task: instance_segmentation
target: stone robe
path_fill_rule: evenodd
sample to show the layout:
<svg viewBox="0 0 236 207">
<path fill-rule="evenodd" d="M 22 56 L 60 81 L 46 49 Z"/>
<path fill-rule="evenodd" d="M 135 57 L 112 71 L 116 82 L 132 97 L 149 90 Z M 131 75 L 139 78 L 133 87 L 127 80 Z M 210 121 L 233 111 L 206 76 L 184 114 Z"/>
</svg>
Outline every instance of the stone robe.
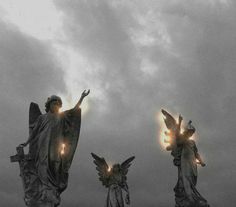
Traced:
<svg viewBox="0 0 236 207">
<path fill-rule="evenodd" d="M 197 173 L 197 165 L 196 160 L 198 157 L 198 151 L 196 145 L 194 141 L 188 139 L 181 143 L 182 144 L 177 145 L 172 154 L 175 158 L 174 159 L 174 163 L 178 168 L 178 181 L 174 189 L 175 193 L 176 207 L 209 207 L 208 203 L 207 202 L 201 195 L 196 188 L 198 174 Z"/>
<path fill-rule="evenodd" d="M 52 207 L 60 205 L 60 194 L 66 189 L 68 181 L 68 173 L 77 145 L 80 131 L 81 117 L 81 111 L 79 107 L 78 109 L 72 109 L 58 114 L 48 113 L 38 116 L 35 122 L 31 124 L 29 153 L 33 159 L 31 161 L 25 162 L 24 175 L 26 177 L 25 188 L 25 201 L 28 206 L 36 207 L 43 206 L 48 206 Z M 61 154 L 62 144 L 65 144 L 65 150 L 64 154 Z"/>
<path fill-rule="evenodd" d="M 110 183 L 109 186 L 107 198 L 106 207 L 124 207 L 124 202 L 122 192 L 122 186 L 124 185 L 122 180 L 122 176 L 119 174 L 114 174 L 116 175 L 112 175 L 109 182 Z"/>
</svg>

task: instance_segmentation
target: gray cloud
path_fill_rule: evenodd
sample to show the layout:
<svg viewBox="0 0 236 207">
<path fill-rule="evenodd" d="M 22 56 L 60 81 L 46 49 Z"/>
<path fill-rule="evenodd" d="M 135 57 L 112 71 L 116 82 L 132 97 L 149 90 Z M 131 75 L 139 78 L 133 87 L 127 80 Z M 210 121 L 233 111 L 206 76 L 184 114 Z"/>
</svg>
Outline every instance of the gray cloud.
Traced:
<svg viewBox="0 0 236 207">
<path fill-rule="evenodd" d="M 23 34 L 13 25 L 0 22 L 1 29 L 0 32 L 0 43 L 1 47 L 0 52 L 1 73 L 0 80 L 0 91 L 1 97 L 0 102 L 1 108 L 0 112 L 1 120 L 0 126 L 1 132 L 1 136 L 0 143 L 1 147 L 0 156 L 1 156 L 0 163 L 2 169 L 0 172 L 0 190 L 1 206 L 23 206 L 21 182 L 18 176 L 19 172 L 18 165 L 9 163 L 9 157 L 15 153 L 15 147 L 26 140 L 28 135 L 28 111 L 29 103 L 32 101 L 39 103 L 43 113 L 44 109 L 44 103 L 47 97 L 52 94 L 63 93 L 65 89 L 62 71 L 53 58 L 50 47 L 46 44 Z"/>
<path fill-rule="evenodd" d="M 144 5 L 145 9 L 133 4 L 121 4 L 116 5 L 104 1 L 93 3 L 83 2 L 70 4 L 66 3 L 60 5 L 67 15 L 65 23 L 71 43 L 83 54 L 103 63 L 104 69 L 99 81 L 108 83 L 109 87 L 104 90 L 109 101 L 107 107 L 107 114 L 100 117 L 99 112 L 93 109 L 85 120 L 89 126 L 85 126 L 87 141 L 80 141 L 81 146 L 79 159 L 84 163 L 91 162 L 87 157 L 89 151 L 95 151 L 111 159 L 122 157 L 135 153 L 137 158 L 130 175 L 130 185 L 134 187 L 132 192 L 133 206 L 152 206 L 158 204 L 165 206 L 173 204 L 170 198 L 176 177 L 175 169 L 171 165 L 170 156 L 162 152 L 155 140 L 158 129 L 155 122 L 155 114 L 162 106 L 176 113 L 181 113 L 187 119 L 192 119 L 198 130 L 198 142 L 200 150 L 210 166 L 200 171 L 199 187 L 201 192 L 216 206 L 227 202 L 231 206 L 234 200 L 228 200 L 223 195 L 216 197 L 220 193 L 211 189 L 219 189 L 224 185 L 228 186 L 228 194 L 233 194 L 231 180 L 220 181 L 220 176 L 234 173 L 235 168 L 230 161 L 226 162 L 216 158 L 220 154 L 233 162 L 233 157 L 229 159 L 229 151 L 233 152 L 233 146 L 228 146 L 233 140 L 234 113 L 228 114 L 234 110 L 227 105 L 236 98 L 231 88 L 235 88 L 235 83 L 230 79 L 234 73 L 234 35 L 231 29 L 235 30 L 234 16 L 235 6 L 228 7 L 220 4 L 212 5 L 205 3 L 193 3 L 185 2 L 181 4 L 152 3 Z M 149 12 L 151 21 L 145 22 L 150 25 L 152 37 L 158 40 L 148 45 L 140 45 L 132 39 L 132 35 L 141 31 L 143 25 L 135 18 L 140 15 L 141 19 L 147 17 Z M 149 75 L 141 70 L 144 57 L 154 65 L 154 73 Z M 92 164 L 86 167 L 81 166 L 75 171 L 93 170 Z M 98 203 L 102 205 L 104 199 L 91 201 L 87 206 Z M 165 26 L 166 34 L 161 33 L 163 28 L 155 24 L 155 20 Z M 170 39 L 170 44 L 166 45 L 165 35 Z M 93 119 L 103 120 L 94 123 Z M 90 183 L 90 174 L 86 182 Z M 94 103 L 94 107 L 100 103 Z M 95 186 L 91 187 L 89 193 Z M 219 167 L 223 164 L 223 168 Z"/>
<path fill-rule="evenodd" d="M 234 42 L 236 33 L 235 12 L 235 4 L 211 3 L 207 1 L 190 2 L 162 1 L 135 1 L 131 2 L 119 1 L 55 1 L 58 10 L 64 12 L 64 31 L 67 37 L 67 44 L 71 46 L 86 59 L 95 65 L 98 63 L 102 66 L 94 70 L 91 78 L 91 71 L 85 71 L 84 79 L 88 81 L 87 86 L 96 84 L 104 96 L 103 100 L 92 98 L 97 89 L 91 88 L 90 110 L 83 118 L 79 146 L 70 173 L 69 186 L 62 199 L 62 206 L 101 206 L 105 203 L 106 191 L 98 180 L 94 165 L 89 152 L 95 152 L 113 162 L 121 162 L 129 156 L 136 154 L 136 159 L 129 172 L 128 178 L 133 206 L 167 206 L 174 205 L 174 194 L 172 190 L 175 184 L 177 176 L 177 170 L 172 164 L 172 157 L 160 147 L 158 142 L 159 126 L 156 120 L 156 114 L 163 107 L 175 114 L 181 113 L 186 120 L 191 119 L 197 129 L 197 144 L 207 163 L 206 168 L 200 169 L 198 187 L 200 192 L 208 199 L 210 204 L 219 207 L 223 205 L 232 206 L 235 201 L 233 194 L 235 185 L 234 175 L 236 170 L 234 153 L 235 145 L 234 136 L 235 114 L 234 110 L 235 96 L 235 64 L 236 46 Z M 46 58 L 51 56 L 46 48 L 34 40 L 19 36 L 36 47 L 29 47 L 30 54 L 38 54 L 34 49 L 42 48 L 44 56 L 36 63 L 41 64 L 49 61 L 49 65 L 55 65 Z M 20 120 L 27 108 L 32 96 L 23 94 L 18 98 L 25 106 L 15 119 Z M 28 83 L 29 94 L 33 94 L 39 100 L 51 90 L 50 85 L 46 84 L 42 95 L 42 90 L 32 92 L 31 83 Z M 18 132 L 25 133 L 27 126 L 26 122 L 16 128 L 13 122 L 11 135 L 5 128 L 6 137 L 13 137 Z M 13 192 L 13 187 L 9 185 L 9 192 Z M 10 144 L 14 146 L 19 142 L 15 141 Z M 19 183 L 17 193 L 22 189 Z M 9 42 L 6 47 L 13 48 Z M 12 175 L 11 179 L 20 180 Z M 42 74 L 42 79 L 49 77 Z M 23 55 L 16 54 L 17 59 Z M 101 110 L 101 104 L 106 109 Z M 19 83 L 26 82 L 19 79 Z M 13 68 L 17 66 L 6 66 Z"/>
</svg>

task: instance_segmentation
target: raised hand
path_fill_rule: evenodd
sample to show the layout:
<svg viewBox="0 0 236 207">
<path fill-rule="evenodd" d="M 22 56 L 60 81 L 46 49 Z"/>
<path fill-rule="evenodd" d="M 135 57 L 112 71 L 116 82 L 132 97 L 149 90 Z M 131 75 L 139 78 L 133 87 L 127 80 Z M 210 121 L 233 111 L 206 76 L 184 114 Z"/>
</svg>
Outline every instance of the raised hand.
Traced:
<svg viewBox="0 0 236 207">
<path fill-rule="evenodd" d="M 76 109 L 76 108 L 80 107 L 81 104 L 84 98 L 90 93 L 90 88 L 87 92 L 85 89 L 81 95 L 80 99 L 74 108 Z"/>
<path fill-rule="evenodd" d="M 84 90 L 81 96 L 84 98 L 85 97 L 90 93 L 90 89 L 87 90 L 89 91 Z"/>
</svg>

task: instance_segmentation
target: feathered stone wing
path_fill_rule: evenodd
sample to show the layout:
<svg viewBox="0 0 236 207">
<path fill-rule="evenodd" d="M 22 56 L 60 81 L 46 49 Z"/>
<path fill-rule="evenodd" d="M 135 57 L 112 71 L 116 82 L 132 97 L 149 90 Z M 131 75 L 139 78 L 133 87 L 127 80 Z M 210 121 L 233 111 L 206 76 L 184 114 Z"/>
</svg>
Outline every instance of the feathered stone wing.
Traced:
<svg viewBox="0 0 236 207">
<path fill-rule="evenodd" d="M 135 156 L 133 156 L 124 161 L 121 165 L 121 170 L 124 182 L 125 181 L 127 180 L 127 176 L 126 176 L 128 172 L 128 170 L 132 163 L 131 163 L 135 158 Z"/>
<path fill-rule="evenodd" d="M 165 116 L 164 121 L 166 125 L 167 128 L 173 133 L 175 133 L 177 129 L 177 123 L 173 116 L 169 113 L 166 111 L 162 109 L 162 114 Z"/>
<path fill-rule="evenodd" d="M 36 122 L 36 121 L 41 114 L 42 116 L 42 114 L 39 107 L 37 103 L 32 102 L 30 103 L 29 114 L 29 134 L 31 134 L 32 130 L 33 129 Z"/>
<path fill-rule="evenodd" d="M 93 153 L 91 153 L 92 157 L 94 158 L 94 162 L 97 167 L 96 168 L 97 172 L 98 170 L 99 179 L 105 187 L 109 187 L 109 181 L 110 177 L 108 169 L 109 169 L 109 167 L 104 158 L 102 157 L 100 157 Z"/>
</svg>

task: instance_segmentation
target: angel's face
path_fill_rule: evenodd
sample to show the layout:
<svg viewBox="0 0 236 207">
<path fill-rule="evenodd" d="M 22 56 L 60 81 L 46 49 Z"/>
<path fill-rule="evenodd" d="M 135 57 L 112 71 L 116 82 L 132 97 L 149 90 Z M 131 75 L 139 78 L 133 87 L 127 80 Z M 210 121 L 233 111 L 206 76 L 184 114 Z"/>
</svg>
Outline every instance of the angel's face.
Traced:
<svg viewBox="0 0 236 207">
<path fill-rule="evenodd" d="M 59 113 L 59 109 L 61 108 L 61 105 L 59 101 L 55 100 L 56 101 L 52 101 L 50 104 L 50 112 L 53 113 Z"/>
</svg>

